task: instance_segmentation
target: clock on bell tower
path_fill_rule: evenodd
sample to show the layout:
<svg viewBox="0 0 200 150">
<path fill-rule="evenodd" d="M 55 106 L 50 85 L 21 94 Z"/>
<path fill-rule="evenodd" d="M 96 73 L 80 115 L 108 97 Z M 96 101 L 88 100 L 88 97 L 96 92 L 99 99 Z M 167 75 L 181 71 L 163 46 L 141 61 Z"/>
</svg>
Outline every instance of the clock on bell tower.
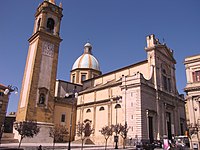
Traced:
<svg viewBox="0 0 200 150">
<path fill-rule="evenodd" d="M 53 0 L 48 0 L 50 1 L 45 0 L 39 5 L 35 14 L 35 21 L 33 33 L 29 40 L 29 47 L 28 52 L 22 85 L 16 120 L 17 121 L 33 120 L 39 122 L 44 125 L 45 124 L 53 124 L 54 97 L 58 58 L 59 48 L 60 43 L 62 40 L 59 35 L 60 29 L 60 25 L 62 17 L 62 6 L 57 6 Z"/>
</svg>

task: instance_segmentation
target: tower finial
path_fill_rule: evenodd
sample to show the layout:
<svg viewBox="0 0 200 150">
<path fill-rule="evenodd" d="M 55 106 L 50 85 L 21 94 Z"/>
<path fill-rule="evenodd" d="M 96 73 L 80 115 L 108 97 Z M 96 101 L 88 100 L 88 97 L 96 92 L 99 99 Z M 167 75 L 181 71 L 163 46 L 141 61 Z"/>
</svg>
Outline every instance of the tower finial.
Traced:
<svg viewBox="0 0 200 150">
<path fill-rule="evenodd" d="M 55 4 L 55 0 L 49 0 L 50 3 Z"/>
<path fill-rule="evenodd" d="M 84 53 L 91 54 L 92 46 L 88 41 L 84 46 Z"/>
<path fill-rule="evenodd" d="M 62 2 L 60 2 L 59 7 L 62 8 Z"/>
</svg>

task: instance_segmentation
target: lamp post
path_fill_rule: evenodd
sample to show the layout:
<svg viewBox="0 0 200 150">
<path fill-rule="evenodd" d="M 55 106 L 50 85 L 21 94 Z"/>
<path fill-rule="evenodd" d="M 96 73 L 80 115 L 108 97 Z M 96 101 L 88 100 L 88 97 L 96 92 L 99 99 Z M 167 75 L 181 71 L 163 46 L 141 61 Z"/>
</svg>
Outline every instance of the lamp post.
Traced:
<svg viewBox="0 0 200 150">
<path fill-rule="evenodd" d="M 115 148 L 116 149 L 118 149 L 118 130 L 117 119 L 118 115 L 117 117 L 118 112 L 117 114 L 118 105 L 117 104 L 118 104 L 118 100 L 121 99 L 121 96 L 120 96 L 113 97 L 113 100 L 116 100 L 116 106 L 115 105 L 116 113 L 116 122 L 115 131 L 116 135 L 114 136 Z"/>
<path fill-rule="evenodd" d="M 115 149 L 118 149 L 118 136 L 117 131 L 118 133 L 117 129 L 118 131 L 117 126 L 117 100 L 119 99 L 116 99 L 116 107 L 115 105 L 116 109 L 116 129 L 115 142 Z"/>
<path fill-rule="evenodd" d="M 189 119 L 188 121 L 187 119 L 187 124 L 189 131 L 189 135 L 191 138 L 193 134 L 196 134 L 197 135 L 198 143 L 198 149 L 200 146 L 199 132 L 200 130 L 200 119 L 197 120 L 197 123 L 192 124 L 194 123 L 190 123 Z M 191 139 L 191 144 L 192 142 L 192 137 Z M 193 148 L 193 145 L 192 146 Z"/>
<path fill-rule="evenodd" d="M 66 93 L 65 97 L 69 97 L 71 94 L 72 98 L 72 108 L 70 116 L 70 130 L 69 137 L 68 150 L 71 150 L 71 142 L 72 128 L 73 113 L 74 105 L 74 100 L 78 98 L 78 94 L 76 90 L 76 86 L 75 86 L 72 93 Z"/>
</svg>

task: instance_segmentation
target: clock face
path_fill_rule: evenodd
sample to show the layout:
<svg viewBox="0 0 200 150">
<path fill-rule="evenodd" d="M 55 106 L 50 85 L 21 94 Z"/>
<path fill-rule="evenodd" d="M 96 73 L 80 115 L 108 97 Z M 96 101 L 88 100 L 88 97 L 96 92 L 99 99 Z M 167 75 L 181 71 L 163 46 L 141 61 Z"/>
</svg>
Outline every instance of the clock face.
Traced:
<svg viewBox="0 0 200 150">
<path fill-rule="evenodd" d="M 50 57 L 53 57 L 54 53 L 54 45 L 51 43 L 44 41 L 42 45 L 42 54 Z"/>
</svg>

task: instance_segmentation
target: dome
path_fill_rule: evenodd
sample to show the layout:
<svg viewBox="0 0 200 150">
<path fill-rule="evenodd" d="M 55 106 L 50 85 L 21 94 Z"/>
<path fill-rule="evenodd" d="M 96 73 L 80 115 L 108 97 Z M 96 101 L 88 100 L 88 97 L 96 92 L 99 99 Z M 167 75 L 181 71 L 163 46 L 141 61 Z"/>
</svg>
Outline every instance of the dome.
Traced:
<svg viewBox="0 0 200 150">
<path fill-rule="evenodd" d="M 84 47 L 84 53 L 77 59 L 73 65 L 72 70 L 79 68 L 87 68 L 96 70 L 100 71 L 100 67 L 98 62 L 96 58 L 91 54 L 92 45 L 90 43 L 86 43 Z"/>
<path fill-rule="evenodd" d="M 91 47 L 93 46 L 89 43 L 87 43 L 83 46 L 86 47 Z"/>
</svg>

